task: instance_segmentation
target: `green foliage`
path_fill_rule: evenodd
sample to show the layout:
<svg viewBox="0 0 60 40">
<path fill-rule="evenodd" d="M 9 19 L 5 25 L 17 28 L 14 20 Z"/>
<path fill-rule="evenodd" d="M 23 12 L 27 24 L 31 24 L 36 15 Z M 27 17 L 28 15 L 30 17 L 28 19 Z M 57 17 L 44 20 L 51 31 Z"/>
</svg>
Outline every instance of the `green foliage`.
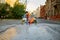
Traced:
<svg viewBox="0 0 60 40">
<path fill-rule="evenodd" d="M 2 4 L 4 3 L 0 4 L 0 18 L 16 18 L 14 19 L 22 18 L 22 17 L 25 13 L 25 6 L 22 4 L 15 4 L 13 8 L 8 5 L 9 4 Z M 2 16 L 4 17 L 1 17 Z"/>
<path fill-rule="evenodd" d="M 1 3 L 0 6 L 0 19 L 2 15 L 3 17 L 3 18 L 8 14 L 8 10 L 7 12 L 8 7 L 11 7 L 7 4 L 5 4 Z"/>
<path fill-rule="evenodd" d="M 25 9 L 24 5 L 16 4 L 15 3 L 14 9 L 13 7 L 12 11 L 14 18 L 23 18 L 21 17 L 25 14 L 25 10 L 23 9 Z"/>
</svg>

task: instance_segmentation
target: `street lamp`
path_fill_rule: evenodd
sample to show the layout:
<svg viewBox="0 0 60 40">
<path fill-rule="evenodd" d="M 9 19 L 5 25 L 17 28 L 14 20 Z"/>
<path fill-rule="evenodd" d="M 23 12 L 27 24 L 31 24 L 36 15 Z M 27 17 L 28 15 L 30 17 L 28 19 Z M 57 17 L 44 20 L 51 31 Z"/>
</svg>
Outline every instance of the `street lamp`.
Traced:
<svg viewBox="0 0 60 40">
<path fill-rule="evenodd" d="M 25 2 L 27 6 L 27 0 Z"/>
<path fill-rule="evenodd" d="M 27 9 L 27 0 L 25 0 L 25 3 Z"/>
</svg>

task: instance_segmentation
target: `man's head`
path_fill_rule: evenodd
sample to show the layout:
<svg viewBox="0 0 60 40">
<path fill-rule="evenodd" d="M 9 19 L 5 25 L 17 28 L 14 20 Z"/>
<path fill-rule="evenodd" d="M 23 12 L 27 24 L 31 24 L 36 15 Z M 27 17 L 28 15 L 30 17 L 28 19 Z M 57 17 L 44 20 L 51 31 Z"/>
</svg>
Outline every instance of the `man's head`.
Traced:
<svg viewBox="0 0 60 40">
<path fill-rule="evenodd" d="M 28 11 L 25 12 L 28 13 Z"/>
</svg>

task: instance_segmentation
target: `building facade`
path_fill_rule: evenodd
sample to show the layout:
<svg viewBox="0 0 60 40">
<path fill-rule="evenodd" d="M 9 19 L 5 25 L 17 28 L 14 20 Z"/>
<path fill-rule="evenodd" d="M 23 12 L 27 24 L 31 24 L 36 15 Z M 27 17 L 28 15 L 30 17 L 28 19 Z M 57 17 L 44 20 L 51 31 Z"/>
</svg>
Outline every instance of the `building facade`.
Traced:
<svg viewBox="0 0 60 40">
<path fill-rule="evenodd" d="M 60 20 L 60 0 L 46 0 L 46 13 L 47 19 L 56 20 Z"/>
<path fill-rule="evenodd" d="M 41 5 L 40 8 L 40 17 L 42 18 L 46 18 L 45 13 L 45 5 Z"/>
<path fill-rule="evenodd" d="M 35 16 L 35 17 L 39 18 L 40 16 L 40 7 L 39 7 L 34 11 L 33 12 Z"/>
<path fill-rule="evenodd" d="M 0 0 L 0 3 L 5 3 L 5 0 Z"/>
</svg>

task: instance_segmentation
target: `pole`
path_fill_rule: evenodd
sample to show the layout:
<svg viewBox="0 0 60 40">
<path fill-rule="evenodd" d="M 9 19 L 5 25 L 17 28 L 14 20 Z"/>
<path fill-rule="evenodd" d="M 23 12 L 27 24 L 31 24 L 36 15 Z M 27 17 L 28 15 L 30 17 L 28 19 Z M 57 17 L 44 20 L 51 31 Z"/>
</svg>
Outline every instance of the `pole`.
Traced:
<svg viewBox="0 0 60 40">
<path fill-rule="evenodd" d="M 27 7 L 27 0 L 25 1 L 26 9 Z"/>
</svg>

